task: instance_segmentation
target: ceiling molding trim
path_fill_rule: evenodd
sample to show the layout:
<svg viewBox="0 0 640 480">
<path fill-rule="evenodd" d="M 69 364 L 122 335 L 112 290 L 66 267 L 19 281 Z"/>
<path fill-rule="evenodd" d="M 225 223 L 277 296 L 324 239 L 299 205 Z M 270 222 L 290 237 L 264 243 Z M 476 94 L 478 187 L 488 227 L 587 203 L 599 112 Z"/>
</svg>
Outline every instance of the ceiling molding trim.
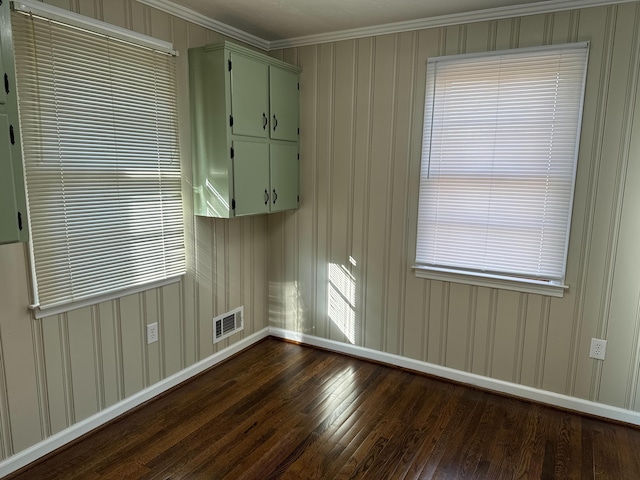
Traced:
<svg viewBox="0 0 640 480">
<path fill-rule="evenodd" d="M 135 0 L 139 2 L 193 23 L 212 30 L 265 51 L 319 44 L 352 39 L 411 31 L 485 21 L 571 10 L 625 3 L 632 3 L 639 0 L 546 0 L 520 5 L 501 7 L 425 18 L 378 25 L 271 41 L 266 40 L 206 16 L 169 0 Z"/>
<path fill-rule="evenodd" d="M 177 4 L 169 0 L 135 0 L 138 2 L 152 7 L 170 14 L 182 19 L 217 32 L 234 39 L 266 51 L 270 50 L 270 42 L 231 26 L 213 19 L 190 9 Z"/>
<path fill-rule="evenodd" d="M 540 14 L 623 3 L 631 3 L 638 0 L 546 0 L 538 2 L 521 5 L 494 8 L 426 18 L 391 23 L 368 27 L 364 27 L 327 33 L 304 36 L 274 41 L 270 41 L 269 50 L 304 46 L 388 34 L 469 23 Z"/>
</svg>

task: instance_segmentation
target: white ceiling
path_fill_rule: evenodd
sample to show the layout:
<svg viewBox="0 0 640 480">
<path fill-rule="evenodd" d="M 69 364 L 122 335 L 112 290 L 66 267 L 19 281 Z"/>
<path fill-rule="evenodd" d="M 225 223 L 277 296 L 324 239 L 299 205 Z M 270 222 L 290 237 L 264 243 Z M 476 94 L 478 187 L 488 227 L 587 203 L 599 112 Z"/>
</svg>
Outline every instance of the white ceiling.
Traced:
<svg viewBox="0 0 640 480">
<path fill-rule="evenodd" d="M 217 21 L 236 28 L 265 40 L 272 41 L 378 25 L 396 22 L 478 11 L 488 9 L 540 3 L 551 4 L 562 3 L 562 0 L 172 0 L 172 3 L 185 7 Z"/>
</svg>

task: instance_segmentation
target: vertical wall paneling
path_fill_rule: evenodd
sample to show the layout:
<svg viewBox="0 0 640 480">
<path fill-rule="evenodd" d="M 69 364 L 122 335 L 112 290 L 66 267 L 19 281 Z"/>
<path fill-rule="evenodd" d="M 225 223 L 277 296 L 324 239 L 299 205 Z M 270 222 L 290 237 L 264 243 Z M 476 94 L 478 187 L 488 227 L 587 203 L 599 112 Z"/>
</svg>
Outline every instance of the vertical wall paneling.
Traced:
<svg viewBox="0 0 640 480">
<path fill-rule="evenodd" d="M 630 408 L 636 411 L 640 411 L 640 295 L 637 304 L 636 316 L 635 320 L 636 324 L 636 328 L 634 333 L 636 341 L 636 346 L 634 358 L 634 363 L 633 376 L 631 380 L 631 389 L 629 401 L 629 408 Z"/>
<path fill-rule="evenodd" d="M 37 381 L 38 402 L 41 422 L 41 437 L 45 438 L 51 435 L 50 426 L 50 420 L 48 407 L 47 382 L 44 353 L 44 347 L 42 327 L 41 322 L 30 322 L 32 333 L 32 342 L 34 346 L 34 354 L 35 370 Z M 0 337 L 0 350 L 2 341 Z M 2 365 L 2 361 L 0 357 L 0 365 Z"/>
<path fill-rule="evenodd" d="M 518 20 L 519 26 L 517 29 L 518 37 L 517 44 L 517 48 L 523 48 L 544 45 L 548 38 L 550 38 L 552 29 L 548 27 L 552 17 L 551 15 L 546 14 L 544 15 L 535 15 L 523 17 Z"/>
<path fill-rule="evenodd" d="M 192 215 L 193 210 L 191 148 L 191 140 L 188 79 L 188 59 L 187 50 L 189 46 L 188 23 L 175 17 L 170 17 L 170 26 L 171 40 L 175 48 L 180 54 L 176 59 L 177 89 L 179 137 L 181 160 L 183 203 L 185 211 L 185 244 L 187 255 L 187 273 L 181 283 L 181 298 L 183 299 L 181 315 L 182 322 L 179 326 L 181 331 L 179 337 L 166 337 L 165 341 L 171 338 L 174 345 L 180 337 L 179 347 L 180 351 L 180 368 L 186 367 L 199 359 L 199 327 L 202 320 L 199 311 L 199 270 L 203 266 L 198 260 L 199 233 L 204 231 L 198 225 L 199 219 Z"/>
<path fill-rule="evenodd" d="M 409 164 L 407 169 L 406 198 L 407 205 L 406 216 L 406 241 L 405 262 L 412 267 L 415 260 L 418 196 L 420 172 L 420 160 L 421 156 L 425 90 L 424 80 L 426 76 L 426 58 L 439 54 L 440 48 L 439 42 L 440 34 L 438 28 L 416 32 L 416 46 L 414 54 L 413 84 L 413 112 L 408 133 L 409 152 L 406 160 Z M 428 300 L 430 296 L 425 293 L 430 287 L 430 282 L 416 278 L 412 270 L 408 268 L 405 274 L 403 331 L 402 340 L 402 350 L 404 355 L 421 360 L 426 360 L 429 328 L 428 314 L 429 310 Z"/>
<path fill-rule="evenodd" d="M 633 221 L 633 206 L 640 205 L 638 194 L 640 190 L 635 186 L 640 180 L 640 89 L 637 89 L 636 94 L 632 137 L 630 148 L 630 163 L 627 181 L 629 186 L 626 190 L 625 205 L 629 206 L 623 217 L 625 248 L 629 243 L 633 244 L 633 240 L 638 238 L 639 224 Z M 635 345 L 631 372 L 628 407 L 640 412 L 640 288 L 636 288 L 636 294 L 635 327 L 632 336 Z M 637 275 L 633 274 L 637 282 Z"/>
<path fill-rule="evenodd" d="M 315 269 L 317 264 L 315 260 L 317 187 L 316 176 L 316 150 L 317 138 L 316 134 L 317 114 L 317 47 L 300 47 L 300 60 L 299 65 L 302 69 L 300 80 L 300 124 L 305 126 L 300 130 L 300 185 L 301 203 L 298 211 L 299 241 L 298 259 L 299 271 L 297 279 L 297 291 L 300 301 L 298 327 L 302 332 L 315 334 Z"/>
<path fill-rule="evenodd" d="M 393 139 L 390 152 L 389 201 L 387 205 L 388 252 L 387 263 L 387 277 L 389 282 L 386 291 L 387 350 L 400 355 L 403 350 L 404 298 L 407 264 L 406 234 L 407 198 L 407 189 L 409 166 L 409 156 L 411 141 L 410 133 L 413 114 L 415 90 L 414 83 L 416 32 L 406 32 L 396 35 L 395 70 L 394 87 L 396 91 L 394 102 Z"/>
<path fill-rule="evenodd" d="M 213 241 L 211 224 L 214 221 L 206 218 L 196 218 L 196 232 L 198 233 L 196 241 L 196 250 L 197 310 L 195 311 L 199 329 L 198 334 L 199 342 L 196 349 L 198 359 L 203 358 L 213 353 L 212 338 L 212 328 L 211 321 L 214 316 L 214 310 L 213 306 L 214 298 L 214 286 L 216 283 L 214 273 L 214 266 L 217 265 L 213 255 Z"/>
<path fill-rule="evenodd" d="M 102 1 L 102 20 L 109 23 L 125 28 L 128 28 L 126 17 L 126 10 L 125 6 L 128 0 L 110 0 L 106 2 Z M 45 2 L 49 4 L 54 2 Z"/>
<path fill-rule="evenodd" d="M 354 40 L 357 57 L 354 61 L 355 76 L 354 111 L 354 133 L 353 168 L 354 176 L 352 197 L 353 201 L 353 207 L 352 242 L 350 254 L 355 264 L 351 270 L 355 284 L 355 335 L 358 345 L 365 345 L 366 318 L 364 312 L 366 296 L 367 264 L 366 260 L 367 250 L 367 239 L 368 217 L 367 213 L 369 190 L 369 168 L 372 110 L 374 55 L 375 44 L 373 39 L 369 38 Z M 303 133 L 306 127 L 302 122 Z"/>
<path fill-rule="evenodd" d="M 411 165 L 411 156 L 413 149 L 412 125 L 416 108 L 416 72 L 418 68 L 417 56 L 418 48 L 418 32 L 401 33 L 399 44 L 399 61 L 402 68 L 398 74 L 397 83 L 401 93 L 396 124 L 398 139 L 395 155 L 405 160 L 398 165 L 395 161 L 398 172 L 394 177 L 395 181 L 394 189 L 396 200 L 391 212 L 396 212 L 397 205 L 400 204 L 400 212 L 397 216 L 392 214 L 392 233 L 399 243 L 397 250 L 393 250 L 397 260 L 391 261 L 392 268 L 398 263 L 396 274 L 399 290 L 397 296 L 396 308 L 397 320 L 396 330 L 397 354 L 404 355 L 405 310 L 406 304 L 406 290 L 407 274 L 413 264 L 413 260 L 407 259 L 408 255 L 409 205 L 409 188 Z"/>
<path fill-rule="evenodd" d="M 366 236 L 377 241 L 368 242 L 365 260 L 367 268 L 367 277 L 378 279 L 374 282 L 367 281 L 365 288 L 365 307 L 366 327 L 364 341 L 364 346 L 382 350 L 386 340 L 385 316 L 386 296 L 385 288 L 388 284 L 386 265 L 388 242 L 387 214 L 388 210 L 387 204 L 389 197 L 389 173 L 390 163 L 389 154 L 392 144 L 393 114 L 395 106 L 395 87 L 396 35 L 386 35 L 375 38 L 374 46 L 373 89 L 369 183 L 368 210 L 366 214 L 368 218 Z"/>
<path fill-rule="evenodd" d="M 471 290 L 469 285 L 449 283 L 448 293 L 443 300 L 447 306 L 447 311 L 444 329 L 445 337 L 443 346 L 444 352 L 444 364 L 449 367 L 462 370 L 466 367 L 467 360 L 469 309 Z"/>
<path fill-rule="evenodd" d="M 70 423 L 66 406 L 66 398 L 65 377 L 63 368 L 62 345 L 60 323 L 56 317 L 42 319 L 41 323 L 44 347 L 45 368 L 47 373 L 47 398 L 48 402 L 46 407 L 50 424 L 49 430 L 52 435 L 67 427 Z"/>
<path fill-rule="evenodd" d="M 99 305 L 95 305 L 91 307 L 91 326 L 93 334 L 94 370 L 94 374 L 96 389 L 96 397 L 97 411 L 101 410 L 105 408 L 105 393 L 104 389 L 105 385 L 104 378 L 104 360 L 102 344 L 102 330 L 100 320 Z M 39 322 L 34 322 L 34 324 L 39 325 Z"/>
<path fill-rule="evenodd" d="M 275 326 L 282 328 L 287 328 L 286 319 L 286 309 L 285 276 L 284 269 L 285 257 L 284 246 L 286 242 L 284 236 L 284 213 L 268 215 L 267 221 L 269 236 L 269 243 L 268 247 L 270 252 L 268 260 L 269 282 L 268 288 L 269 302 L 268 312 L 270 321 Z"/>
<path fill-rule="evenodd" d="M 508 381 L 514 381 L 514 367 L 517 363 L 516 361 L 517 345 L 517 326 L 520 298 L 521 294 L 517 292 L 507 291 L 501 291 L 497 295 L 495 322 L 493 332 L 494 337 L 493 342 L 494 349 L 492 357 L 492 364 L 491 371 L 493 377 Z"/>
<path fill-rule="evenodd" d="M 572 393 L 584 397 L 593 398 L 592 385 L 592 375 L 596 362 L 579 362 L 578 357 L 588 351 L 590 338 L 595 334 L 599 320 L 600 292 L 602 288 L 602 279 L 600 275 L 587 275 L 591 271 L 602 271 L 604 258 L 601 244 L 594 230 L 603 144 L 604 130 L 606 122 L 606 107 L 609 95 L 613 42 L 615 30 L 616 8 L 610 7 L 606 9 L 588 9 L 581 13 L 578 32 L 579 38 L 588 36 L 591 40 L 590 53 L 590 63 L 587 73 L 587 81 L 585 97 L 596 101 L 585 102 L 576 185 L 575 198 L 585 199 L 581 202 L 574 201 L 574 208 L 569 253 L 575 255 L 576 249 L 573 245 L 579 244 L 579 259 L 576 286 L 576 302 L 573 321 L 577 326 L 574 330 L 579 336 L 580 344 L 575 347 L 572 356 L 573 366 L 571 370 L 573 379 Z M 578 226 L 580 219 L 584 220 L 580 230 Z"/>
<path fill-rule="evenodd" d="M 330 326 L 330 338 L 351 343 L 355 343 L 355 319 L 350 297 L 353 283 L 349 273 L 351 265 L 349 261 L 350 252 L 349 237 L 350 200 L 353 141 L 353 116 L 355 48 L 356 42 L 350 40 L 336 43 L 333 53 L 331 88 L 333 92 L 332 113 L 332 146 L 330 174 L 330 202 L 329 233 L 328 298 Z"/>
<path fill-rule="evenodd" d="M 96 373 L 96 367 L 97 359 L 93 340 L 94 336 L 91 307 L 84 308 L 71 311 L 67 314 L 66 325 L 68 340 L 68 359 L 71 371 L 71 386 L 73 398 L 73 421 L 77 422 L 97 412 L 99 408 L 98 391 Z"/>
<path fill-rule="evenodd" d="M 471 353 L 471 366 L 470 371 L 473 373 L 486 375 L 487 370 L 489 346 L 488 340 L 491 333 L 490 329 L 491 325 L 490 321 L 492 317 L 491 312 L 493 294 L 493 290 L 485 287 L 477 287 L 475 302 L 475 315 L 473 333 L 473 337 L 470 341 L 473 346 Z"/>
<path fill-rule="evenodd" d="M 121 367 L 121 358 L 118 347 L 119 329 L 116 324 L 117 320 L 113 302 L 104 302 L 97 306 L 95 312 L 98 327 L 100 330 L 100 345 L 99 349 L 100 355 L 100 377 L 103 384 L 102 389 L 101 408 L 105 408 L 114 404 L 123 398 Z"/>
<path fill-rule="evenodd" d="M 123 361 L 124 383 L 124 396 L 127 397 L 138 392 L 144 388 L 144 379 L 143 340 L 141 324 L 141 319 L 142 315 L 139 294 L 132 294 L 118 300 L 120 318 L 121 338 Z"/>
<path fill-rule="evenodd" d="M 466 33 L 463 46 L 461 48 L 464 53 L 472 53 L 485 51 L 490 49 L 492 34 L 489 32 L 494 30 L 495 22 L 478 22 L 467 26 Z"/>
<path fill-rule="evenodd" d="M 517 319 L 516 324 L 516 341 L 515 356 L 513 377 L 513 381 L 517 383 L 522 383 L 522 373 L 524 350 L 525 333 L 526 323 L 526 314 L 528 306 L 529 294 L 525 293 L 520 293 L 519 295 Z"/>
<path fill-rule="evenodd" d="M 520 362 L 518 374 L 518 382 L 530 386 L 535 386 L 537 360 L 538 360 L 537 352 L 542 342 L 540 332 L 541 313 L 543 298 L 541 295 L 528 294 L 520 316 L 521 325 L 519 335 L 519 346 L 520 350 L 519 357 Z"/>
<path fill-rule="evenodd" d="M 607 220 L 603 222 L 606 229 L 606 251 L 604 267 L 604 285 L 600 309 L 599 338 L 605 338 L 616 333 L 609 331 L 612 309 L 613 288 L 616 281 L 615 271 L 624 191 L 624 179 L 628 163 L 628 146 L 625 136 L 629 130 L 630 117 L 629 113 L 630 93 L 634 82 L 630 77 L 633 71 L 632 58 L 636 36 L 634 30 L 637 26 L 634 11 L 637 5 L 629 4 L 614 7 L 618 9 L 612 63 L 611 90 L 607 107 L 607 121 L 603 143 L 603 149 L 608 152 L 607 161 L 607 171 L 601 170 L 599 178 L 607 180 L 606 192 L 608 203 L 601 209 Z M 602 398 L 608 402 L 620 403 L 620 388 L 601 389 L 603 366 L 602 362 L 597 362 L 593 390 L 596 400 Z M 607 368 L 615 367 L 619 371 L 628 371 L 629 366 L 618 363 L 608 362 Z"/>
<path fill-rule="evenodd" d="M 0 458 L 4 459 L 12 455 L 13 451 L 10 418 L 6 379 L 5 364 L 2 346 L 2 332 L 0 329 Z"/>
<path fill-rule="evenodd" d="M 578 321 L 582 318 L 582 311 L 586 279 L 587 264 L 588 260 L 585 256 L 590 244 L 591 232 L 588 232 L 589 224 L 583 221 L 585 217 L 585 209 L 592 203 L 589 199 L 591 189 L 587 188 L 587 200 L 583 203 L 574 205 L 572 232 L 583 232 L 582 236 L 572 233 L 572 245 L 580 245 L 571 249 L 572 253 L 578 255 L 577 269 L 572 287 L 575 297 L 571 330 L 571 343 L 569 353 L 569 360 L 566 390 L 572 394 L 576 391 L 578 358 L 583 346 L 581 334 L 583 322 Z M 555 13 L 552 43 L 572 42 L 577 40 L 579 21 L 580 17 L 578 11 Z M 589 178 L 593 178 L 592 170 L 594 166 L 593 162 L 578 165 L 578 175 L 583 171 L 588 172 Z M 599 66 L 593 61 L 587 74 L 596 79 Z M 590 130 L 594 127 L 583 122 L 582 128 L 583 132 Z M 581 158 L 590 159 L 593 157 L 585 154 Z"/>
<path fill-rule="evenodd" d="M 9 454 L 15 453 L 42 439 L 42 427 L 39 404 L 38 379 L 36 368 L 36 347 L 33 343 L 33 333 L 26 304 L 29 305 L 28 275 L 25 268 L 25 244 L 14 244 L 0 246 L 0 275 L 2 279 L 0 291 L 0 332 L 2 343 L 2 357 L 3 363 L 0 367 L 3 371 L 3 382 L 6 388 L 6 397 L 5 410 L 2 415 L 3 421 L 9 423 L 11 437 L 5 439 L 5 451 Z"/>
<path fill-rule="evenodd" d="M 428 289 L 429 297 L 427 317 L 428 321 L 427 328 L 427 338 L 428 342 L 426 346 L 426 361 L 437 364 L 442 364 L 443 360 L 442 342 L 444 335 L 442 327 L 443 308 L 443 299 L 446 295 L 445 282 L 431 280 Z"/>
<path fill-rule="evenodd" d="M 165 333 L 163 327 L 162 322 L 160 322 L 158 306 L 158 299 L 161 289 L 157 289 L 142 293 L 142 304 L 144 311 L 142 326 L 142 337 L 146 350 L 146 360 L 145 385 L 148 386 L 156 383 L 162 378 L 161 373 L 161 362 L 160 351 L 161 345 L 165 342 L 160 342 L 160 338 L 164 338 Z M 158 342 L 147 344 L 147 326 L 156 323 L 158 324 Z"/>
<path fill-rule="evenodd" d="M 159 294 L 159 300 L 161 303 L 160 316 L 162 328 L 162 333 L 160 337 L 162 344 L 164 373 L 163 378 L 177 372 L 181 369 L 181 322 L 184 301 L 182 291 L 179 284 L 173 284 L 163 287 Z"/>
<path fill-rule="evenodd" d="M 213 277 L 214 281 L 213 296 L 213 317 L 226 312 L 227 286 L 227 279 L 226 272 L 227 268 L 228 248 L 224 241 L 226 237 L 227 222 L 223 219 L 206 219 L 207 222 L 213 223 L 212 238 L 213 242 L 212 247 Z M 207 320 L 201 319 L 204 326 L 204 331 L 208 333 L 202 336 L 201 341 L 201 345 L 210 344 L 207 338 L 211 339 L 213 333 L 211 320 L 212 316 L 210 314 Z M 217 352 L 220 347 L 224 342 L 207 347 L 211 353 Z M 200 357 L 204 358 L 202 350 Z"/>
<path fill-rule="evenodd" d="M 575 36 L 577 33 L 577 17 L 574 11 L 570 11 L 568 12 L 560 12 L 552 14 L 552 24 L 546 33 L 545 38 L 545 44 L 561 44 L 576 41 Z"/>
<path fill-rule="evenodd" d="M 286 327 L 293 330 L 298 330 L 299 324 L 298 324 L 300 304 L 299 286 L 297 280 L 299 277 L 299 231 L 298 216 L 296 211 L 288 211 L 283 213 L 284 219 L 282 233 L 284 240 L 281 247 L 282 249 L 284 280 L 285 320 L 285 324 L 293 327 Z M 283 51 L 283 60 L 294 65 L 299 65 L 299 48 L 294 48 Z M 306 160 L 298 158 L 299 163 Z"/>
<path fill-rule="evenodd" d="M 640 69 L 640 4 L 620 5 L 619 17 L 621 21 L 618 29 L 621 35 L 620 41 L 625 42 L 624 56 L 619 60 L 626 62 L 627 72 L 624 79 L 624 102 L 620 112 L 622 119 L 617 137 L 619 144 L 609 243 L 611 260 L 608 276 L 608 310 L 603 320 L 607 340 L 618 347 L 611 351 L 610 362 L 603 363 L 600 394 L 598 399 L 604 402 L 622 404 L 628 408 L 631 391 L 632 377 L 637 359 L 628 354 L 636 351 L 638 341 L 635 320 L 637 308 L 635 298 L 640 288 L 638 274 L 637 237 L 632 236 L 638 231 L 635 221 L 638 212 L 637 195 L 630 190 L 639 190 L 633 183 L 638 151 L 636 149 L 633 161 L 631 155 Z M 617 381 L 617 377 L 624 377 L 626 382 Z M 639 131 L 636 124 L 635 134 Z"/>
<path fill-rule="evenodd" d="M 389 113 L 389 123 L 388 130 L 391 134 L 388 143 L 387 157 L 384 169 L 379 170 L 386 172 L 385 203 L 384 212 L 384 238 L 382 276 L 382 302 L 381 306 L 382 328 L 382 349 L 397 354 L 397 318 L 392 318 L 389 306 L 391 295 L 397 285 L 393 285 L 393 280 L 390 268 L 393 230 L 391 223 L 392 210 L 393 206 L 394 170 L 396 162 L 401 164 L 405 162 L 397 162 L 395 156 L 395 148 L 399 133 L 396 131 L 399 93 L 398 88 L 398 62 L 399 34 L 394 34 L 392 38 L 392 53 L 390 69 L 392 73 L 390 94 L 390 105 L 386 109 Z M 384 64 L 380 62 L 380 67 L 385 69 Z M 386 91 L 386 88 L 378 91 Z"/>
<path fill-rule="evenodd" d="M 334 49 L 334 44 L 322 44 L 317 47 L 317 94 L 316 103 L 318 111 L 316 154 L 318 158 L 323 160 L 316 163 L 317 179 L 316 200 L 318 208 L 316 219 L 316 269 L 315 302 L 316 334 L 326 338 L 331 330 L 331 323 L 328 319 L 328 287 L 331 229 L 330 214 L 332 198 L 331 185 L 331 174 L 334 161 L 332 156 L 333 148 L 333 131 L 332 122 L 334 107 Z"/>
<path fill-rule="evenodd" d="M 72 10 L 83 15 L 99 19 L 101 12 L 100 13 L 102 1 L 94 0 L 73 0 L 73 4 Z"/>
</svg>

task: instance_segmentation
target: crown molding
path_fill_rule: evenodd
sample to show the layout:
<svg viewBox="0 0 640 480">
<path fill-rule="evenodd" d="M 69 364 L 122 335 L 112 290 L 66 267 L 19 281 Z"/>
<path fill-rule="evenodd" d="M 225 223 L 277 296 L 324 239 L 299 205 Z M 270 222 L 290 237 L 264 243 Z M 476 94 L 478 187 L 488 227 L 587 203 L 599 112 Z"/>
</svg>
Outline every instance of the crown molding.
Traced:
<svg viewBox="0 0 640 480">
<path fill-rule="evenodd" d="M 138 2 L 152 7 L 165 12 L 182 19 L 212 30 L 237 40 L 266 51 L 270 50 L 270 42 L 231 26 L 206 16 L 195 11 L 177 4 L 169 0 L 137 0 Z"/>
<path fill-rule="evenodd" d="M 545 0 L 539 2 L 459 13 L 391 23 L 373 26 L 279 40 L 270 42 L 269 50 L 304 46 L 380 35 L 389 34 L 469 23 L 555 12 L 622 3 L 630 3 L 638 0 Z"/>
<path fill-rule="evenodd" d="M 563 11 L 625 3 L 632 3 L 639 0 L 545 0 L 519 5 L 501 7 L 418 19 L 311 35 L 273 41 L 269 41 L 253 35 L 208 17 L 185 7 L 181 6 L 170 0 L 135 0 L 141 3 L 162 10 L 175 16 L 207 28 L 266 51 L 346 40 L 365 37 L 462 24 Z"/>
</svg>

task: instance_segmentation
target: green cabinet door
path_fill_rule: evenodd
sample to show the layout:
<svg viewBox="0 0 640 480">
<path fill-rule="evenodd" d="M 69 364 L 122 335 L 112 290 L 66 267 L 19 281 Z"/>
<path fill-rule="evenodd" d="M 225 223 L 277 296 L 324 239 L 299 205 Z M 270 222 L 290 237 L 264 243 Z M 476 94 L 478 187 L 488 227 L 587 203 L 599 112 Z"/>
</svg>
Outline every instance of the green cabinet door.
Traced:
<svg viewBox="0 0 640 480">
<path fill-rule="evenodd" d="M 270 137 L 274 139 L 290 141 L 298 141 L 298 123 L 299 107 L 298 76 L 296 73 L 274 66 L 269 66 L 270 84 L 270 108 L 271 112 L 270 123 Z"/>
<path fill-rule="evenodd" d="M 233 161 L 235 216 L 265 213 L 269 212 L 269 202 L 270 198 L 269 185 L 269 147 L 268 143 L 245 141 L 233 141 L 234 152 Z"/>
<path fill-rule="evenodd" d="M 13 165 L 9 131 L 9 123 L 7 115 L 0 113 L 0 217 L 0 244 L 9 243 L 20 241 L 20 231 L 18 227 L 18 211 L 14 181 Z"/>
<path fill-rule="evenodd" d="M 232 64 L 231 74 L 231 110 L 233 118 L 232 133 L 238 135 L 268 138 L 269 95 L 268 88 L 268 65 L 252 58 L 231 52 L 230 56 Z"/>
<path fill-rule="evenodd" d="M 297 144 L 293 145 L 273 144 L 270 147 L 271 198 L 271 212 L 277 212 L 285 210 L 294 209 L 298 207 L 299 164 L 298 159 L 298 148 Z"/>
</svg>

